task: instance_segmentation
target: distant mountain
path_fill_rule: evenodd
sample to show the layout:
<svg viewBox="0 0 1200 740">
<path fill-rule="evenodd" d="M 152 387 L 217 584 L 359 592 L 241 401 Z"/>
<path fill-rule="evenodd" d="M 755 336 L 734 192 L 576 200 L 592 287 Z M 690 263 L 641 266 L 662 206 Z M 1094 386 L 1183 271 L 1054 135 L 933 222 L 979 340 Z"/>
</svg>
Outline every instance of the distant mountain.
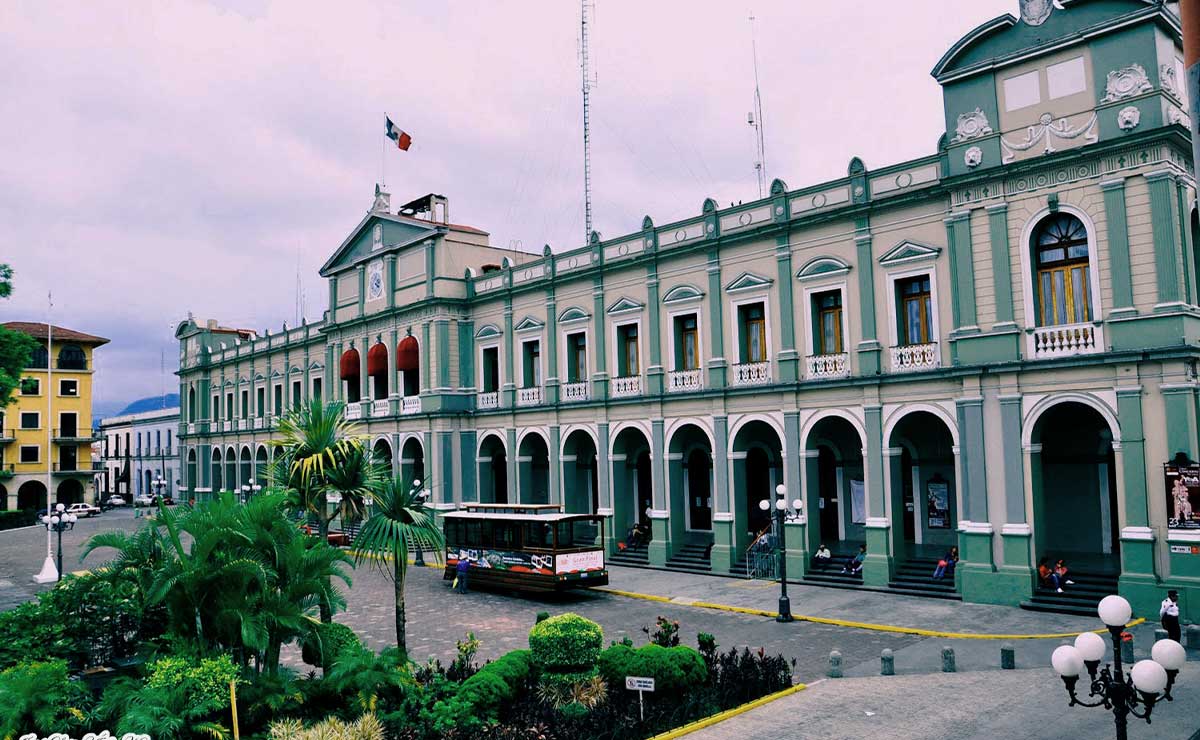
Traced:
<svg viewBox="0 0 1200 740">
<path fill-rule="evenodd" d="M 164 396 L 157 396 L 140 399 L 131 403 L 115 415 L 124 415 L 158 410 L 166 408 L 179 407 L 180 403 L 180 398 L 178 393 L 171 393 Z"/>
</svg>

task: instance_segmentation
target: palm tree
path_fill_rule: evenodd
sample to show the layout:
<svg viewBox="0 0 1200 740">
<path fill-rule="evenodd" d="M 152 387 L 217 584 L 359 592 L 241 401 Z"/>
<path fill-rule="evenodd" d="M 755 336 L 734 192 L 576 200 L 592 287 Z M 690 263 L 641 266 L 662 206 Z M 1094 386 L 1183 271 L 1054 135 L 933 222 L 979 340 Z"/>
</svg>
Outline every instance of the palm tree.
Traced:
<svg viewBox="0 0 1200 740">
<path fill-rule="evenodd" d="M 327 503 L 328 484 L 327 477 L 345 463 L 351 456 L 365 451 L 364 440 L 354 434 L 355 426 L 343 417 L 343 404 L 339 402 L 324 403 L 314 398 L 309 404 L 281 419 L 279 426 L 279 438 L 272 441 L 272 445 L 283 449 L 284 453 L 276 471 L 277 482 L 289 488 L 292 507 L 316 518 L 319 532 L 323 540 L 327 539 L 329 524 L 339 511 L 329 513 Z"/>
<path fill-rule="evenodd" d="M 395 619 L 397 646 L 406 651 L 406 618 L 404 591 L 410 547 L 414 544 L 424 550 L 433 552 L 439 563 L 443 559 L 444 537 L 435 520 L 433 511 L 425 505 L 424 493 L 405 484 L 400 476 L 384 481 L 375 493 L 372 514 L 366 521 L 355 543 L 355 555 L 356 565 L 373 556 L 383 572 L 391 577 L 394 585 Z M 391 559 L 390 574 L 385 559 Z"/>
</svg>

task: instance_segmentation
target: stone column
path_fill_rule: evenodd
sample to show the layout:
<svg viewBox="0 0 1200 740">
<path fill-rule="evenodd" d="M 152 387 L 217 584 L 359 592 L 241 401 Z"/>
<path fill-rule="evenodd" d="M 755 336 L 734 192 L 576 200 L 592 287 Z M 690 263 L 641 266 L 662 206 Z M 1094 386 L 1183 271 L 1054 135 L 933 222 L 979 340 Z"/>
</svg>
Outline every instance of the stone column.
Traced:
<svg viewBox="0 0 1200 740">
<path fill-rule="evenodd" d="M 807 571 L 809 549 L 807 537 L 808 524 L 808 502 L 803 481 L 801 468 L 803 456 L 800 446 L 800 434 L 799 413 L 794 411 L 784 411 L 783 466 L 783 482 L 787 490 L 787 499 L 790 507 L 792 501 L 797 500 L 804 502 L 798 519 L 790 520 L 787 531 L 787 545 L 789 554 L 788 571 L 790 578 L 801 578 Z"/>
<path fill-rule="evenodd" d="M 958 454 L 960 473 L 956 484 L 962 487 L 963 512 L 959 526 L 959 536 L 961 563 L 956 569 L 956 581 L 966 601 L 988 601 L 992 596 L 992 579 L 995 569 L 993 549 L 994 528 L 990 522 L 987 497 L 986 460 L 982 396 L 956 399 L 957 416 L 960 438 Z"/>
<path fill-rule="evenodd" d="M 559 375 L 557 313 L 557 304 L 552 286 L 548 296 L 547 307 L 546 330 L 546 361 L 547 365 L 544 382 L 544 403 L 551 405 L 557 404 L 559 400 L 560 379 Z"/>
<path fill-rule="evenodd" d="M 560 466 L 561 430 L 559 424 L 551 424 L 549 428 L 549 447 L 548 452 L 549 474 L 548 482 L 549 486 L 549 503 L 561 505 L 566 511 L 566 501 Z"/>
<path fill-rule="evenodd" d="M 366 265 L 360 265 L 356 268 L 357 272 L 357 312 L 356 317 L 361 318 L 365 315 L 365 306 L 366 286 L 365 275 Z"/>
<path fill-rule="evenodd" d="M 367 361 L 370 345 L 369 335 L 363 334 L 361 341 L 361 348 L 359 351 L 360 373 L 359 379 L 360 383 L 360 398 L 363 409 L 362 418 L 365 419 L 369 417 L 370 402 L 371 397 L 370 390 L 370 378 L 367 373 Z M 284 395 L 284 404 L 286 405 L 289 390 L 285 382 Z"/>
<path fill-rule="evenodd" d="M 647 394 L 657 396 L 662 394 L 664 382 L 664 369 L 662 359 L 661 320 L 661 306 L 659 302 L 659 283 L 656 263 L 652 262 L 647 265 L 647 297 L 648 312 L 647 316 L 649 352 L 649 364 L 646 369 L 647 385 Z M 662 462 L 658 459 L 656 465 Z"/>
<path fill-rule="evenodd" d="M 604 400 L 607 396 L 608 380 L 609 376 L 606 355 L 606 345 L 608 333 L 608 326 L 606 318 L 603 283 L 603 277 L 596 277 L 593 284 L 593 321 L 592 341 L 594 345 L 594 368 L 592 394 L 593 400 Z"/>
<path fill-rule="evenodd" d="M 458 467 L 462 477 L 457 488 L 457 500 L 464 503 L 479 501 L 477 474 L 479 464 L 470 462 L 476 460 L 477 444 L 476 432 L 470 428 L 457 431 L 459 446 L 459 457 L 460 463 Z"/>
<path fill-rule="evenodd" d="M 516 428 L 507 428 L 506 433 L 506 443 L 507 451 L 506 458 L 507 480 L 511 488 L 515 484 L 516 496 L 510 496 L 510 503 L 522 503 L 521 484 L 522 480 L 519 473 L 518 458 L 519 453 L 516 441 Z"/>
<path fill-rule="evenodd" d="M 860 298 L 859 297 L 862 338 L 857 348 L 860 374 L 865 376 L 878 374 L 881 369 L 881 359 L 882 349 L 877 337 L 875 289 L 873 275 L 874 261 L 872 253 L 872 237 L 866 220 L 860 218 L 855 239 L 857 258 L 855 266 L 858 278 Z"/>
<path fill-rule="evenodd" d="M 952 277 L 952 298 L 953 314 L 956 334 L 978 331 L 974 277 L 973 251 L 970 230 L 970 211 L 958 211 L 943 220 L 946 226 Z"/>
<path fill-rule="evenodd" d="M 1179 224 L 1175 191 L 1176 177 L 1169 169 L 1145 174 L 1145 178 L 1149 186 L 1157 285 L 1157 301 L 1154 311 L 1172 311 L 1180 309 L 1184 300 L 1183 281 L 1184 272 L 1182 263 L 1183 251 L 1180 246 Z"/>
<path fill-rule="evenodd" d="M 885 474 L 882 445 L 882 422 L 881 405 L 865 405 L 864 411 L 866 434 L 864 457 L 867 517 L 866 522 L 867 557 L 863 569 L 864 585 L 886 587 L 892 576 L 893 559 L 890 550 L 890 523 L 885 502 Z"/>
<path fill-rule="evenodd" d="M 604 542 L 605 552 L 610 553 L 614 552 L 616 548 L 615 542 L 620 538 L 621 533 L 613 533 L 613 497 L 611 481 L 611 465 L 609 451 L 609 427 L 608 422 L 597 422 L 597 454 L 596 458 L 598 495 L 599 503 L 597 514 L 605 517 Z"/>
<path fill-rule="evenodd" d="M 648 552 L 651 565 L 664 566 L 671 553 L 671 548 L 669 512 L 666 505 L 666 489 L 664 477 L 664 462 L 665 458 L 664 443 L 664 420 L 661 418 L 651 419 L 651 438 L 652 502 L 651 521 L 653 535 Z"/>
<path fill-rule="evenodd" d="M 428 394 L 435 384 L 431 375 L 432 368 L 431 363 L 432 346 L 431 337 L 431 327 L 430 322 L 426 321 L 421 323 L 420 358 L 420 384 L 419 393 L 423 395 Z"/>
<path fill-rule="evenodd" d="M 1132 275 L 1129 247 L 1128 224 L 1126 202 L 1125 177 L 1120 177 L 1101 182 L 1100 186 L 1103 192 L 1110 268 L 1107 275 L 1112 285 L 1112 301 L 1114 305 L 1110 308 L 1109 319 L 1137 314 L 1133 304 Z"/>
<path fill-rule="evenodd" d="M 803 497 L 807 521 L 807 535 L 806 544 L 808 552 L 815 552 L 824 538 L 830 538 L 830 533 L 820 532 L 820 488 L 819 465 L 818 461 L 819 453 L 816 449 L 807 449 L 799 451 L 803 462 Z"/>
<path fill-rule="evenodd" d="M 987 207 L 991 252 L 991 261 L 995 288 L 995 324 L 992 329 L 1015 328 L 1014 313 L 1013 284 L 1011 274 L 1011 262 L 1008 231 L 1007 202 Z"/>
<path fill-rule="evenodd" d="M 729 573 L 736 556 L 733 549 L 734 541 L 734 519 L 731 507 L 731 494 L 729 486 L 728 433 L 728 421 L 725 415 L 713 415 L 714 433 L 713 465 L 714 479 L 713 502 L 714 506 L 713 521 L 714 545 L 711 552 L 711 568 L 713 573 Z"/>
<path fill-rule="evenodd" d="M 1158 591 L 1155 563 L 1155 532 L 1149 525 L 1149 503 L 1147 493 L 1147 475 L 1142 407 L 1142 386 L 1116 387 L 1119 431 L 1120 440 L 1113 443 L 1119 502 L 1123 502 L 1125 526 L 1121 530 L 1120 544 L 1122 573 L 1119 579 L 1119 592 L 1130 601 L 1137 613 L 1155 614 L 1161 595 Z M 1166 397 L 1168 414 L 1168 433 L 1170 430 L 1170 411 L 1173 399 Z M 1161 477 L 1155 475 L 1156 481 L 1161 481 Z"/>
<path fill-rule="evenodd" d="M 397 328 L 392 328 L 388 334 L 388 356 L 389 410 L 392 415 L 397 415 L 400 411 L 399 405 L 402 392 L 402 386 L 400 374 L 398 367 L 398 351 L 399 333 Z"/>
<path fill-rule="evenodd" d="M 502 339 L 504 354 L 504 375 L 499 396 L 501 407 L 511 408 L 515 407 L 515 398 L 516 378 L 514 372 L 514 344 L 516 340 L 513 331 L 513 313 L 511 298 L 506 298 L 503 314 L 504 324 L 504 335 Z"/>
<path fill-rule="evenodd" d="M 1033 451 L 1024 451 L 1021 457 L 1014 452 L 1021 448 L 1022 430 L 1022 399 L 1020 395 L 999 397 L 1002 434 L 999 447 L 1003 450 L 1003 467 L 1005 516 L 1006 522 L 1001 526 L 1002 549 L 1002 564 L 996 569 L 993 603 L 1013 604 L 1030 598 L 1034 584 L 1031 545 L 1032 532 L 1026 506 L 1026 464 Z"/>
<path fill-rule="evenodd" d="M 780 382 L 794 382 L 799 378 L 798 361 L 798 353 L 796 349 L 795 312 L 794 308 L 792 262 L 788 234 L 776 237 L 775 255 L 777 264 L 780 340 L 780 350 L 777 355 L 777 377 Z"/>
<path fill-rule="evenodd" d="M 709 253 L 706 270 L 708 277 L 709 304 L 708 321 L 710 329 L 709 349 L 711 357 L 708 363 L 708 387 L 714 389 L 724 388 L 726 381 L 727 361 L 725 357 L 725 351 L 723 327 L 723 287 L 721 283 L 721 268 L 719 250 L 713 247 Z"/>
</svg>

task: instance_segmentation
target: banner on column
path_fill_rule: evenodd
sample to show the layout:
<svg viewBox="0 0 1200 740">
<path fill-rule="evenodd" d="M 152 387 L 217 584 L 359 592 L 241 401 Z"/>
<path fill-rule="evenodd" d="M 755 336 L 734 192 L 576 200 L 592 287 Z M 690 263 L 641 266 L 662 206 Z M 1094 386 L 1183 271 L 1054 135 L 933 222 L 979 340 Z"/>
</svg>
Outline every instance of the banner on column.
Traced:
<svg viewBox="0 0 1200 740">
<path fill-rule="evenodd" d="M 866 520 L 865 503 L 865 490 L 864 481 L 858 480 L 850 480 L 850 491 L 852 515 L 852 524 L 865 524 Z"/>
<path fill-rule="evenodd" d="M 1197 514 L 1200 510 L 1200 463 L 1177 459 L 1173 462 L 1165 464 L 1164 469 L 1165 490 L 1169 529 L 1200 530 L 1200 518 Z"/>
</svg>

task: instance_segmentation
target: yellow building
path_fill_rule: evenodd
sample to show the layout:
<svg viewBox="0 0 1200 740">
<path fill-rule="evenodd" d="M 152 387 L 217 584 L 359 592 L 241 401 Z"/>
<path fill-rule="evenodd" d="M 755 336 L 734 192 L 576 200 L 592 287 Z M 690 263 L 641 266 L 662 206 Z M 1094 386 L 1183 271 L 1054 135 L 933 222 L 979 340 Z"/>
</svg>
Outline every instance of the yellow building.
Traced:
<svg viewBox="0 0 1200 740">
<path fill-rule="evenodd" d="M 54 502 L 67 504 L 95 500 L 93 464 L 91 459 L 92 429 L 92 381 L 94 370 L 93 354 L 96 348 L 107 343 L 108 339 L 61 327 L 32 322 L 9 322 L 2 325 L 7 329 L 27 334 L 38 342 L 30 363 L 22 375 L 22 383 L 9 406 L 0 411 L 0 509 L 39 509 L 46 506 L 48 485 L 54 492 Z"/>
</svg>

